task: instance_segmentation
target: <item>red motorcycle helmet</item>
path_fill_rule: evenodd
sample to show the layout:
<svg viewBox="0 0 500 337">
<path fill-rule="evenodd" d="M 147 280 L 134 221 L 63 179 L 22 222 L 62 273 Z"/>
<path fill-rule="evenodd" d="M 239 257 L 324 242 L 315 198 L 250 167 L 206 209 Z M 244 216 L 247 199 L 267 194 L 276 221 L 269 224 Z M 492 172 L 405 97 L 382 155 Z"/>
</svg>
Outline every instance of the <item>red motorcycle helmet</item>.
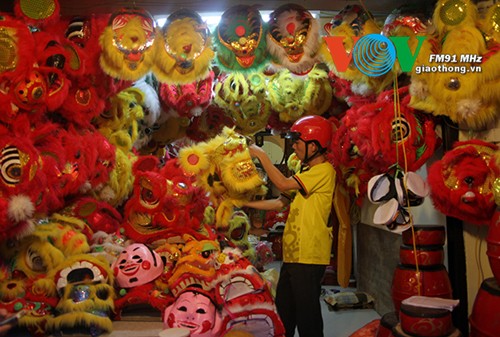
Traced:
<svg viewBox="0 0 500 337">
<path fill-rule="evenodd" d="M 292 139 L 294 141 L 298 139 L 301 139 L 307 143 L 308 142 L 315 141 L 321 148 L 326 149 L 330 146 L 333 129 L 330 121 L 323 117 L 318 115 L 310 115 L 301 118 L 296 121 L 292 126 L 286 136 L 286 138 Z"/>
</svg>

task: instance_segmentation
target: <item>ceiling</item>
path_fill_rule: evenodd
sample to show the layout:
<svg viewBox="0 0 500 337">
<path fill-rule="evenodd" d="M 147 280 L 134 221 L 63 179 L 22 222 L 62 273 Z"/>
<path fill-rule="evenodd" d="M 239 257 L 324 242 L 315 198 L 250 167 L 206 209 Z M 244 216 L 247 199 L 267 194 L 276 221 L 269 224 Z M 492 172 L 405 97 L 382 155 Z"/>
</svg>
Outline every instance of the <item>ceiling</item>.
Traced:
<svg viewBox="0 0 500 337">
<path fill-rule="evenodd" d="M 246 5 L 255 5 L 262 10 L 273 10 L 284 4 L 293 3 L 300 5 L 309 10 L 314 11 L 320 11 L 320 16 L 326 17 L 332 16 L 346 6 L 355 4 L 362 5 L 367 9 L 375 16 L 385 17 L 393 10 L 404 4 L 416 5 L 422 8 L 428 7 L 436 2 L 429 0 L 410 0 L 406 1 L 394 0 L 345 0 L 341 1 L 337 0 L 310 0 L 294 1 L 286 0 L 282 1 L 276 0 L 240 0 L 236 2 L 229 0 L 130 0 L 123 1 L 111 0 L 59 0 L 61 15 L 65 16 L 84 15 L 95 13 L 111 13 L 123 7 L 132 7 L 136 6 L 144 9 L 156 16 L 165 16 L 180 8 L 185 8 L 194 10 L 198 12 L 222 12 L 231 7 L 237 4 Z M 12 12 L 14 0 L 0 0 L 0 11 Z M 35 4 L 38 3 L 33 0 L 25 0 L 26 3 Z M 38 0 L 39 3 L 46 4 L 51 0 Z"/>
</svg>

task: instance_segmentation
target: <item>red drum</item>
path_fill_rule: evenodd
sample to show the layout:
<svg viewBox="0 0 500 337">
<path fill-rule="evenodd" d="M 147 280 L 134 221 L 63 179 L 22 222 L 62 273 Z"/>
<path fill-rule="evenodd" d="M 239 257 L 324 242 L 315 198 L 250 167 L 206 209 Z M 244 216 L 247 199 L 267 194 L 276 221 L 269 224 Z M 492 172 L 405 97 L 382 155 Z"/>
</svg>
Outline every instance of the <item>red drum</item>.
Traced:
<svg viewBox="0 0 500 337">
<path fill-rule="evenodd" d="M 490 223 L 488 233 L 486 238 L 487 244 L 487 252 L 486 252 L 492 272 L 498 284 L 500 284 L 500 209 L 497 209 Z"/>
<path fill-rule="evenodd" d="M 496 337 L 500 336 L 500 286 L 494 277 L 485 279 L 482 283 L 474 302 L 471 315 L 469 318 L 470 326 L 471 326 L 470 337 Z"/>
<path fill-rule="evenodd" d="M 405 304 L 401 304 L 399 315 L 401 327 L 403 331 L 413 336 L 420 337 L 438 337 L 447 336 L 454 329 L 452 321 L 452 316 L 450 311 L 445 309 L 431 308 L 422 307 Z"/>
<path fill-rule="evenodd" d="M 415 251 L 413 246 L 401 245 L 400 250 L 400 263 L 406 265 L 416 265 L 417 261 L 419 266 L 425 266 L 442 265 L 444 261 L 444 255 L 443 246 L 439 245 L 425 246 L 417 246 Z"/>
<path fill-rule="evenodd" d="M 443 265 L 429 266 L 420 266 L 418 274 L 415 266 L 401 265 L 401 264 L 396 267 L 393 278 L 392 287 L 392 298 L 396 311 L 399 313 L 401 302 L 405 299 L 415 295 L 452 299 L 452 290 L 449 276 L 446 269 Z"/>
<path fill-rule="evenodd" d="M 414 337 L 416 336 L 407 333 L 402 329 L 401 324 L 399 324 L 393 329 L 393 333 L 394 337 Z M 463 337 L 462 333 L 457 328 L 453 328 L 453 330 L 448 334 L 441 337 Z"/>
<path fill-rule="evenodd" d="M 413 230 L 415 234 L 415 244 L 420 246 L 437 245 L 444 245 L 446 237 L 445 228 L 444 226 L 413 226 Z M 410 228 L 402 232 L 402 236 L 403 244 L 413 246 L 413 241 L 414 243 L 412 228 Z"/>
<path fill-rule="evenodd" d="M 393 337 L 392 331 L 393 329 L 399 322 L 397 313 L 393 312 L 392 312 L 384 314 L 381 318 L 380 323 L 380 324 L 377 331 L 376 337 Z"/>
</svg>

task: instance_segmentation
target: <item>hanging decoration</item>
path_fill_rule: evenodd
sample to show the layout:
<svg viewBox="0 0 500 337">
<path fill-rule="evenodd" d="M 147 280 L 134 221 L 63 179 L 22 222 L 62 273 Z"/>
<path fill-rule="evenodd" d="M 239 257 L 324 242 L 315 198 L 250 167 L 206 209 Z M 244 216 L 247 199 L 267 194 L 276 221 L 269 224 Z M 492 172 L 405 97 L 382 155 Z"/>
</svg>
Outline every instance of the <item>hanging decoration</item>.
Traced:
<svg viewBox="0 0 500 337">
<path fill-rule="evenodd" d="M 14 12 L 18 18 L 22 19 L 22 21 L 31 26 L 39 28 L 55 23 L 59 20 L 60 10 L 59 0 L 16 0 L 14 3 Z"/>
<path fill-rule="evenodd" d="M 267 85 L 265 75 L 257 72 L 245 75 L 241 73 L 235 72 L 224 76 L 214 85 L 214 103 L 223 109 L 227 115 L 232 119 L 236 127 L 236 131 L 244 135 L 252 135 L 266 128 L 269 117 L 271 114 L 270 103 L 267 96 Z"/>
<path fill-rule="evenodd" d="M 350 56 L 358 39 L 369 34 L 380 34 L 381 30 L 378 26 L 371 14 L 359 5 L 347 5 L 328 23 L 323 26 L 326 33 L 326 38 L 322 41 L 319 54 L 320 58 L 328 67 L 330 71 L 330 77 L 333 82 L 334 94 L 339 100 L 344 101 L 352 106 L 356 100 L 355 96 L 368 97 L 373 100 L 377 94 L 383 91 L 392 83 L 392 79 L 391 74 L 373 77 L 364 75 L 359 69 L 351 64 L 346 66 L 345 69 L 338 69 L 339 65 L 335 63 L 332 54 L 337 54 L 344 53 L 349 56 L 348 60 L 352 63 L 352 56 Z M 343 43 L 338 45 L 329 42 L 328 37 L 343 37 Z"/>
<path fill-rule="evenodd" d="M 143 9 L 137 8 L 123 8 L 111 16 L 107 26 L 101 35 L 99 40 L 102 51 L 99 59 L 101 67 L 108 75 L 117 79 L 135 81 L 146 75 L 150 71 L 155 59 L 156 48 L 154 45 L 158 34 L 155 20 L 150 13 Z"/>
<path fill-rule="evenodd" d="M 410 105 L 414 108 L 439 116 L 445 116 L 463 128 L 474 130 L 482 130 L 498 118 L 497 110 L 499 101 L 497 91 L 500 69 L 498 61 L 499 55 L 496 48 L 488 50 L 483 34 L 478 27 L 477 5 L 468 0 L 440 0 L 436 5 L 433 16 L 433 22 L 437 29 L 438 48 L 430 53 L 427 62 L 418 67 L 419 73 L 414 69 L 412 76 L 411 90 L 412 98 Z M 432 59 L 432 55 L 450 55 L 442 61 Z M 439 66 L 440 71 L 429 71 Z"/>
<path fill-rule="evenodd" d="M 270 80 L 268 86 L 268 98 L 271 104 L 273 111 L 277 113 L 280 121 L 291 124 L 301 117 L 308 115 L 321 115 L 327 111 L 332 103 L 332 89 L 329 82 L 327 71 L 316 64 L 306 75 L 297 75 L 287 69 L 284 69 L 275 74 Z"/>
<path fill-rule="evenodd" d="M 430 166 L 428 173 L 428 180 L 431 190 L 431 198 L 436 209 L 446 215 L 477 225 L 488 225 L 496 207 L 493 192 L 493 185 L 496 177 L 494 152 L 499 150 L 496 145 L 480 140 L 474 140 L 456 142 L 451 150 L 445 153 L 442 158 Z"/>
<path fill-rule="evenodd" d="M 310 71 L 315 64 L 319 62 L 318 55 L 320 44 L 318 23 L 309 11 L 300 5 L 290 3 L 282 5 L 273 11 L 270 15 L 268 32 L 266 36 L 268 53 L 271 55 L 272 67 L 278 69 L 286 69 L 295 74 L 304 74 Z"/>
<path fill-rule="evenodd" d="M 235 5 L 224 11 L 214 33 L 214 46 L 216 50 L 215 62 L 222 72 L 233 73 L 248 73 L 261 71 L 267 64 L 269 57 L 266 48 L 266 37 L 267 28 L 256 6 L 242 5 Z"/>
<path fill-rule="evenodd" d="M 211 47 L 212 43 L 210 32 L 207 25 L 198 13 L 194 11 L 186 9 L 181 9 L 174 12 L 168 17 L 166 22 L 157 38 L 156 46 L 157 50 L 152 68 L 153 73 L 160 82 L 170 85 L 183 85 L 199 81 L 208 78 L 211 67 L 211 63 L 214 57 L 214 52 Z"/>
<path fill-rule="evenodd" d="M 248 201 L 259 195 L 264 195 L 267 190 L 264 182 L 259 175 L 248 151 L 246 138 L 228 127 L 224 127 L 223 131 L 213 139 L 182 148 L 179 153 L 180 165 L 189 173 L 196 177 L 197 185 L 210 192 L 210 199 L 217 210 L 216 215 L 216 228 L 223 231 L 228 229 L 230 220 L 236 208 L 242 207 Z"/>
</svg>

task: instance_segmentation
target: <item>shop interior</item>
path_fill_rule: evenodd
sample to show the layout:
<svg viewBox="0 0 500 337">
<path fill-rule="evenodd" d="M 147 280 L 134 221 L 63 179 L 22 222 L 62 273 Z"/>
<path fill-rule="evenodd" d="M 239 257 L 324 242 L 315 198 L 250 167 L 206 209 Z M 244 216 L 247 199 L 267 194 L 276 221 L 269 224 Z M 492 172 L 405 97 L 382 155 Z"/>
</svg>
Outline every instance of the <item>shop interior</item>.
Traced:
<svg viewBox="0 0 500 337">
<path fill-rule="evenodd" d="M 331 220 L 333 239 L 331 261 L 325 274 L 322 300 L 326 337 L 454 336 L 491 337 L 500 335 L 500 311 L 500 93 L 499 89 L 500 3 L 496 0 L 348 1 L 224 1 L 2 0 L 0 7 L 0 153 L 0 213 L 0 268 L 0 307 L 12 313 L 23 313 L 9 336 L 225 336 L 240 329 L 252 336 L 283 336 L 272 298 L 282 260 L 281 247 L 288 211 L 260 211 L 243 206 L 250 200 L 273 198 L 281 195 L 260 165 L 245 152 L 249 143 L 260 145 L 283 174 L 291 176 L 300 166 L 293 162 L 292 142 L 284 136 L 292 124 L 303 115 L 320 115 L 332 121 L 335 129 L 330 158 L 337 170 L 339 199 Z M 174 331 L 163 316 L 191 281 L 211 293 L 222 313 L 224 327 L 212 335 Z M 153 257 L 162 260 L 157 273 L 137 287 L 119 277 L 119 256 L 132 244 L 144 245 Z M 393 57 L 390 69 L 381 75 L 373 75 L 375 65 L 365 69 L 354 48 L 376 36 L 385 38 L 377 47 Z M 428 314 L 430 308 L 446 314 L 445 331 L 413 331 L 404 322 L 407 307 L 417 307 L 415 316 L 441 324 Z M 244 279 L 260 290 L 232 302 L 223 296 L 224 288 L 251 267 Z M 237 250 L 238 264 L 222 267 L 224 247 Z M 253 314 L 266 316 L 266 332 L 251 327 Z M 250 165 L 246 183 L 230 174 Z M 219 255 L 207 257 L 198 250 L 213 244 Z M 427 305 L 403 302 L 412 296 L 425 298 Z M 140 47 L 129 47 L 124 40 L 139 31 L 130 41 Z M 139 17 L 140 28 L 128 25 Z M 293 13 L 292 23 L 281 13 Z"/>
</svg>

